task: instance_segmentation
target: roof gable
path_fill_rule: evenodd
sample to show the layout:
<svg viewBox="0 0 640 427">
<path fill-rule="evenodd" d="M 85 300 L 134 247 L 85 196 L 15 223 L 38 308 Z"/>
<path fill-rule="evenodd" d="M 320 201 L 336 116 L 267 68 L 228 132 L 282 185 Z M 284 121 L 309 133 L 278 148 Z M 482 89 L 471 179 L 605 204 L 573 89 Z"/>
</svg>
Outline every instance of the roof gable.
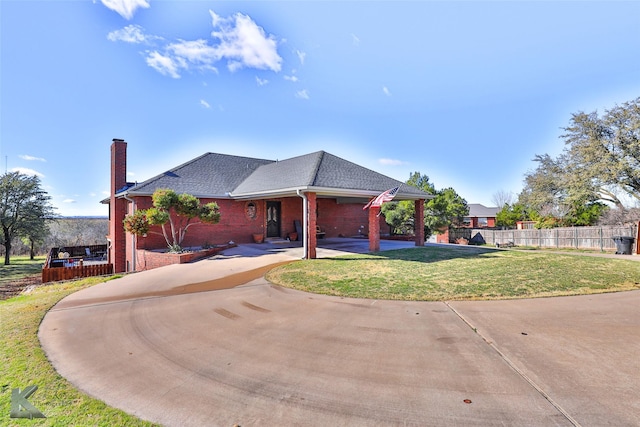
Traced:
<svg viewBox="0 0 640 427">
<path fill-rule="evenodd" d="M 136 195 L 151 195 L 156 190 L 162 188 L 169 188 L 179 193 L 188 193 L 200 197 L 224 197 L 259 167 L 274 162 L 269 160 L 213 153 L 205 153 L 205 154 L 143 182 L 129 189 L 129 193 Z"/>
<path fill-rule="evenodd" d="M 323 151 L 309 154 L 271 163 L 258 168 L 234 189 L 233 194 L 260 193 L 285 189 L 305 187 L 312 185 L 315 177 L 318 162 L 320 161 Z"/>
<path fill-rule="evenodd" d="M 314 185 L 319 187 L 340 188 L 346 189 L 353 188 L 382 192 L 403 184 L 402 182 L 396 180 L 336 156 L 325 152 L 322 161 L 319 165 L 315 179 Z"/>
<path fill-rule="evenodd" d="M 326 152 L 319 151 L 313 153 L 261 166 L 232 192 L 234 196 L 270 192 L 281 192 L 295 188 L 302 189 L 328 189 L 349 191 L 354 190 L 366 193 L 376 194 L 401 185 L 398 195 L 423 197 L 427 194 L 416 188 L 406 185 L 401 182 Z"/>
<path fill-rule="evenodd" d="M 280 161 L 276 161 L 212 153 L 207 153 L 128 189 L 127 193 L 133 195 L 151 195 L 156 189 L 169 188 L 179 193 L 188 193 L 200 197 L 216 198 L 229 197 L 241 198 L 295 194 L 297 190 L 324 192 L 327 196 L 335 192 L 347 197 L 362 197 L 367 198 L 397 186 L 401 186 L 396 198 L 405 198 L 416 199 L 433 197 L 416 188 L 326 152 L 320 151 Z"/>
</svg>

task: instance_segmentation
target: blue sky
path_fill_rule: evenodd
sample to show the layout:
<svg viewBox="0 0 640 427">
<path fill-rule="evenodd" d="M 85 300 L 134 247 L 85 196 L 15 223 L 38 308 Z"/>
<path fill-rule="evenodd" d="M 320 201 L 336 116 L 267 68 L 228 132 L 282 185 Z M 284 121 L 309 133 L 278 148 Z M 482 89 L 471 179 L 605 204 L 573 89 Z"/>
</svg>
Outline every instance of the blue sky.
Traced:
<svg viewBox="0 0 640 427">
<path fill-rule="evenodd" d="M 462 1 L 178 1 L 150 0 L 57 1 L 1 0 L 0 151 L 4 169 L 37 173 L 60 215 L 107 215 L 107 208 L 98 202 L 107 196 L 109 185 L 109 148 L 113 137 L 127 140 L 129 181 L 142 181 L 208 151 L 279 160 L 321 149 L 405 182 L 413 171 L 428 175 L 437 188 L 452 187 L 469 202 L 489 205 L 496 191 L 521 192 L 524 173 L 536 166 L 531 160 L 537 154 L 557 155 L 564 147 L 559 137 L 574 112 L 607 109 L 640 96 L 640 1 Z"/>
</svg>

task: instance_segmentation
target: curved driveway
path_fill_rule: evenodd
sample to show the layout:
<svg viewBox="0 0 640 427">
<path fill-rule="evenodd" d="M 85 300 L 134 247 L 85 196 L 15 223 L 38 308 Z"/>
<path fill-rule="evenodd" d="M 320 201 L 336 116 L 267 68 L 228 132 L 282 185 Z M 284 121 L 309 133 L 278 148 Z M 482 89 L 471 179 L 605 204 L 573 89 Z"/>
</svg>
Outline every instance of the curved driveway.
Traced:
<svg viewBox="0 0 640 427">
<path fill-rule="evenodd" d="M 315 295 L 274 286 L 261 278 L 268 266 L 297 259 L 299 249 L 267 252 L 250 244 L 194 264 L 167 267 L 131 275 L 83 290 L 62 300 L 44 318 L 39 335 L 44 349 L 56 369 L 82 391 L 144 419 L 171 426 L 249 426 L 294 425 L 503 426 L 640 425 L 640 291 L 592 296 L 493 302 L 407 302 L 349 299 Z M 340 253 L 321 249 L 320 257 Z"/>
</svg>

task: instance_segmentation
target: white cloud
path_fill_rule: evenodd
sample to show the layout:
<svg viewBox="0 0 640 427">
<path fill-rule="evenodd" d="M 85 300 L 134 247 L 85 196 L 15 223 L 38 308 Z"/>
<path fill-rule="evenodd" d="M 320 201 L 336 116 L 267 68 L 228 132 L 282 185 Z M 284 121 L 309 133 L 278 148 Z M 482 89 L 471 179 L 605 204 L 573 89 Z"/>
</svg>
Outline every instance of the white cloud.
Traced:
<svg viewBox="0 0 640 427">
<path fill-rule="evenodd" d="M 103 5 L 119 14 L 124 18 L 128 20 L 132 19 L 135 13 L 138 8 L 148 8 L 150 7 L 149 3 L 145 0 L 102 0 Z"/>
<path fill-rule="evenodd" d="M 208 102 L 204 100 L 200 100 L 200 105 L 205 108 L 208 109 L 210 109 L 211 108 L 209 103 Z"/>
<path fill-rule="evenodd" d="M 249 16 L 238 13 L 228 18 L 221 17 L 210 10 L 214 30 L 211 32 L 212 42 L 203 39 L 191 40 L 179 40 L 168 44 L 162 49 L 146 52 L 146 61 L 148 65 L 165 75 L 175 78 L 179 78 L 181 72 L 193 69 L 201 71 L 209 71 L 218 72 L 215 64 L 221 61 L 226 61 L 227 68 L 233 72 L 243 68 L 250 68 L 280 72 L 282 59 L 277 51 L 277 41 L 273 35 L 266 35 L 264 29 L 256 24 Z M 150 36 L 143 36 L 149 41 Z"/>
<path fill-rule="evenodd" d="M 94 192 L 90 192 L 89 195 L 91 197 L 96 197 L 97 194 Z"/>
<path fill-rule="evenodd" d="M 296 50 L 296 53 L 301 64 L 302 65 L 304 65 L 304 62 L 306 57 L 306 53 L 298 50 Z"/>
<path fill-rule="evenodd" d="M 200 40 L 188 41 L 181 40 L 176 43 L 172 43 L 167 46 L 167 51 L 173 55 L 173 56 L 195 64 L 202 64 L 209 65 L 218 59 L 218 54 L 213 46 L 209 46 L 205 40 L 199 39 Z"/>
<path fill-rule="evenodd" d="M 383 86 L 382 90 L 385 95 L 390 96 L 391 96 L 391 93 L 389 89 L 385 86 Z"/>
<path fill-rule="evenodd" d="M 213 38 L 218 40 L 219 44 L 215 48 L 220 55 L 220 59 L 225 58 L 228 62 L 228 67 L 232 72 L 243 67 L 271 70 L 275 72 L 280 71 L 282 59 L 277 52 L 277 43 L 273 35 L 266 36 L 263 28 L 257 25 L 249 16 L 238 13 L 229 18 L 222 18 L 210 9 L 214 30 L 211 34 Z"/>
<path fill-rule="evenodd" d="M 256 82 L 258 85 L 259 86 L 263 86 L 269 83 L 269 81 L 265 79 L 262 79 L 256 76 Z"/>
<path fill-rule="evenodd" d="M 76 203 L 77 201 L 73 199 L 69 198 L 65 199 L 61 202 L 68 204 Z"/>
<path fill-rule="evenodd" d="M 35 170 L 27 168 L 19 167 L 17 167 L 10 170 L 13 172 L 17 172 L 24 175 L 36 176 L 40 177 L 44 177 L 45 176 L 41 173 Z"/>
<path fill-rule="evenodd" d="M 296 97 L 300 99 L 310 99 L 308 92 L 305 88 L 304 90 L 297 91 L 295 94 Z"/>
<path fill-rule="evenodd" d="M 298 77 L 294 75 L 290 76 L 286 75 L 285 74 L 284 79 L 293 82 L 298 82 Z"/>
<path fill-rule="evenodd" d="M 351 34 L 352 38 L 353 45 L 355 46 L 359 46 L 360 44 L 360 40 L 355 34 Z"/>
<path fill-rule="evenodd" d="M 150 66 L 155 69 L 162 74 L 169 76 L 176 79 L 180 78 L 180 74 L 178 72 L 180 65 L 169 56 L 165 56 L 156 51 L 154 51 L 149 53 L 146 59 L 146 63 Z"/>
<path fill-rule="evenodd" d="M 142 27 L 138 25 L 129 25 L 119 30 L 115 30 L 107 34 L 107 39 L 114 42 L 119 41 L 135 44 L 147 43 L 153 40 L 160 40 L 163 38 L 155 36 L 146 35 Z"/>
<path fill-rule="evenodd" d="M 398 166 L 408 164 L 408 162 L 403 161 L 395 159 L 383 158 L 381 158 L 377 160 L 380 164 L 390 166 Z"/>
<path fill-rule="evenodd" d="M 20 158 L 24 160 L 31 161 L 37 161 L 46 162 L 46 159 L 38 157 L 36 157 L 28 155 L 19 155 Z"/>
</svg>

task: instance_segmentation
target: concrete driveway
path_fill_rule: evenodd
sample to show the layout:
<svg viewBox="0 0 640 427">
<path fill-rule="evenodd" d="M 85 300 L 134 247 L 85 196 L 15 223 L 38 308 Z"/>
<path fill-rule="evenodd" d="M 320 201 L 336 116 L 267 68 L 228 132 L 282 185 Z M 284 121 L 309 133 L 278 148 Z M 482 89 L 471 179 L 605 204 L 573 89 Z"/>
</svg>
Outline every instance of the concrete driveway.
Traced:
<svg viewBox="0 0 640 427">
<path fill-rule="evenodd" d="M 300 258 L 301 249 L 264 245 L 243 245 L 216 257 L 193 264 L 167 267 L 124 277 L 70 295 L 55 306 L 43 320 L 39 335 L 43 348 L 57 370 L 82 391 L 144 419 L 168 426 L 270 426 L 274 425 L 335 426 L 555 426 L 638 426 L 640 417 L 640 291 L 579 297 L 489 302 L 408 302 L 350 299 L 315 295 L 274 286 L 261 278 L 272 265 Z M 348 251 L 366 251 L 366 243 L 338 238 L 317 251 L 319 256 L 332 256 Z M 414 245 L 401 242 L 383 242 L 383 249 Z"/>
</svg>

